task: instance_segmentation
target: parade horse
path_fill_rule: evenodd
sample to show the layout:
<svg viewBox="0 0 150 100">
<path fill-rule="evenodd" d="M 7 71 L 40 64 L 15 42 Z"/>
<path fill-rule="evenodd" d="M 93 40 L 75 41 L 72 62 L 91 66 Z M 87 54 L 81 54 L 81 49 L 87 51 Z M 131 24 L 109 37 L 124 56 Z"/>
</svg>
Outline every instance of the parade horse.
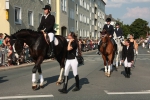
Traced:
<svg viewBox="0 0 150 100">
<path fill-rule="evenodd" d="M 35 64 L 32 70 L 32 89 L 35 90 L 37 89 L 36 76 L 36 71 L 38 70 L 39 75 L 40 79 L 40 88 L 44 88 L 43 87 L 44 78 L 43 80 L 41 65 L 43 61 L 47 56 L 47 52 L 49 48 L 49 47 L 42 32 L 39 32 L 28 29 L 21 29 L 21 30 L 13 34 L 14 35 L 12 36 L 16 38 L 15 46 L 16 52 L 20 55 L 22 52 L 24 43 L 26 43 L 29 47 L 29 51 L 32 58 Z M 54 55 L 55 53 L 55 59 L 59 62 L 60 66 L 60 74 L 57 82 L 55 83 L 58 85 L 60 85 L 63 81 L 64 76 L 63 78 L 64 69 L 65 65 L 64 66 L 67 50 L 67 41 L 63 36 L 55 35 L 55 44 L 54 49 L 55 47 Z"/>
<path fill-rule="evenodd" d="M 100 51 L 102 55 L 102 57 L 104 61 L 105 71 L 105 75 L 108 77 L 110 77 L 111 72 L 112 68 L 112 66 L 115 54 L 115 49 L 116 51 L 115 47 L 111 41 L 110 36 L 109 38 L 109 33 L 105 30 L 104 29 L 101 33 L 100 31 L 101 35 L 101 42 Z"/>
<path fill-rule="evenodd" d="M 116 67 L 116 71 L 117 70 L 119 66 L 120 66 L 122 62 L 121 63 L 122 57 L 122 50 L 124 43 L 124 36 L 119 36 L 118 38 L 115 32 L 114 33 L 114 39 L 117 45 L 117 54 L 115 56 L 115 61 L 114 66 Z"/>
</svg>

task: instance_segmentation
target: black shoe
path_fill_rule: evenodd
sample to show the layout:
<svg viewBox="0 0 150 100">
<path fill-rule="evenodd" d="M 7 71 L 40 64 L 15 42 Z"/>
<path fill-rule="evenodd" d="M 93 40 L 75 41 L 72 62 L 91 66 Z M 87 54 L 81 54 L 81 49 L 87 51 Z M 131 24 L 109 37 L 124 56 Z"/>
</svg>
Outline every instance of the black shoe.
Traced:
<svg viewBox="0 0 150 100">
<path fill-rule="evenodd" d="M 72 91 L 73 91 L 73 92 L 81 90 L 79 88 L 79 76 L 77 74 L 75 78 L 76 86 Z"/>
<path fill-rule="evenodd" d="M 65 76 L 64 79 L 64 83 L 63 88 L 58 90 L 59 92 L 63 93 L 67 93 L 67 89 L 68 81 L 68 76 Z"/>
</svg>

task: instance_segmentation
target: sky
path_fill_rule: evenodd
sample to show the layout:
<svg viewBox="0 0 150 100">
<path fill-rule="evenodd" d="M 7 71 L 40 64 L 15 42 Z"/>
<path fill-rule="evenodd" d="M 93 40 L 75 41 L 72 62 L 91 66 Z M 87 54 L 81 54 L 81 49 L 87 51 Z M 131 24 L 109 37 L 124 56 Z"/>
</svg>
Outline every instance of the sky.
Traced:
<svg viewBox="0 0 150 100">
<path fill-rule="evenodd" d="M 108 16 L 108 14 L 112 14 L 112 17 L 116 19 L 118 18 L 119 19 L 122 21 L 123 21 L 124 24 L 128 24 L 130 25 L 135 19 L 140 18 L 147 21 L 149 23 L 148 26 L 150 26 L 150 0 L 104 0 L 106 4 L 105 8 L 105 12 Z"/>
</svg>

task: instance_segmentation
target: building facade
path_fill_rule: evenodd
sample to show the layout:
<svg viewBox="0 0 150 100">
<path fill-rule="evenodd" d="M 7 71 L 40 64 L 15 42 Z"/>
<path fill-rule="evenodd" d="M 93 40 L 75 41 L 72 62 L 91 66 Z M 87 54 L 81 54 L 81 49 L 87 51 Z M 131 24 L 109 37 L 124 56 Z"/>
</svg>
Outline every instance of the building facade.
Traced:
<svg viewBox="0 0 150 100">
<path fill-rule="evenodd" d="M 99 36 L 99 31 L 101 31 L 105 21 L 105 2 L 102 0 L 1 0 L 0 2 L 4 1 L 3 2 L 3 9 L 0 9 L 1 12 L 4 20 L 8 27 L 6 28 L 8 29 L 7 32 L 8 33 L 12 34 L 21 29 L 30 29 L 37 30 L 38 27 L 41 20 L 41 18 L 43 15 L 43 9 L 42 9 L 46 4 L 50 4 L 52 9 L 51 13 L 55 16 L 55 21 L 58 26 L 56 35 L 57 34 L 58 35 L 68 36 L 67 35 L 70 31 L 75 32 L 78 36 L 79 37 L 86 38 L 90 38 L 97 39 Z M 9 3 L 9 8 L 6 9 L 5 6 L 6 1 L 10 2 Z M 5 13 L 8 12 L 8 20 L 6 20 L 6 19 L 3 13 Z"/>
<path fill-rule="evenodd" d="M 6 0 L 0 0 L 0 33 L 5 33 L 10 34 L 9 24 L 8 17 L 8 11 L 9 7 L 7 2 L 6 4 Z"/>
<path fill-rule="evenodd" d="M 101 31 L 103 26 L 105 22 L 105 5 L 106 5 L 104 1 L 102 0 L 68 0 L 69 15 L 68 18 L 68 25 L 69 31 L 71 31 L 75 32 L 78 36 L 78 37 L 87 38 L 91 38 L 96 39 L 100 36 L 99 31 Z"/>
</svg>

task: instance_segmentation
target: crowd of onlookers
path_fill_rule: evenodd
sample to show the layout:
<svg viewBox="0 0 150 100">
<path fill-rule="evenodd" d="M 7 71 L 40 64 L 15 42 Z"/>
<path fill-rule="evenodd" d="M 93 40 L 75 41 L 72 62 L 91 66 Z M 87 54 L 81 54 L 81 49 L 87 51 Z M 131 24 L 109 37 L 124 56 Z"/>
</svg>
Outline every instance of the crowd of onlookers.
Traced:
<svg viewBox="0 0 150 100">
<path fill-rule="evenodd" d="M 30 57 L 28 45 L 27 46 L 24 42 L 24 47 L 22 57 L 21 55 L 21 60 L 20 58 L 18 62 L 19 55 L 17 55 L 16 51 L 14 51 L 12 44 L 11 42 L 10 44 L 10 37 L 6 35 L 5 35 L 2 33 L 0 33 L 0 66 L 6 66 L 17 65 L 19 64 L 32 62 L 32 58 Z M 80 37 L 79 41 L 79 45 L 81 49 L 82 52 L 85 52 L 97 49 L 98 47 L 97 41 L 92 40 L 88 39 L 81 39 Z"/>
<path fill-rule="evenodd" d="M 83 52 L 94 50 L 98 48 L 98 44 L 97 41 L 92 40 L 88 39 L 79 39 L 79 42 L 82 53 Z"/>
<path fill-rule="evenodd" d="M 144 48 L 149 48 L 150 50 L 150 35 L 145 38 L 140 38 L 138 41 L 139 44 Z"/>
</svg>

